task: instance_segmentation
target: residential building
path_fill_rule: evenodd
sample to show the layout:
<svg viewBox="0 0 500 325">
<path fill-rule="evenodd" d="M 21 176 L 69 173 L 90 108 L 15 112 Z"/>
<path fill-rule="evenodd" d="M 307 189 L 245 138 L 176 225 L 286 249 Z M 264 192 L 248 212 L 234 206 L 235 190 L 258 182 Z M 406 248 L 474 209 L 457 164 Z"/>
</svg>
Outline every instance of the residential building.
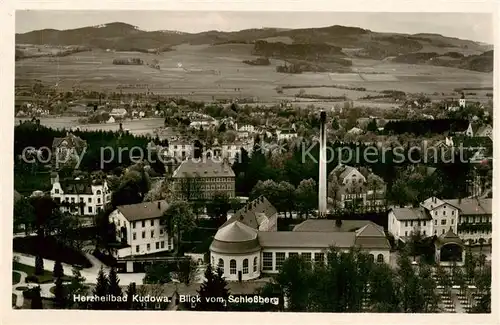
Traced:
<svg viewBox="0 0 500 325">
<path fill-rule="evenodd" d="M 332 170 L 328 179 L 330 180 L 328 187 L 331 201 L 333 201 L 334 209 L 359 209 L 371 211 L 383 208 L 386 204 L 385 196 L 386 190 L 386 186 L 383 180 L 378 176 L 365 169 L 359 170 L 350 166 L 340 164 Z M 331 181 L 333 177 L 336 181 Z"/>
<path fill-rule="evenodd" d="M 218 193 L 224 194 L 230 197 L 235 197 L 235 175 L 227 159 L 221 159 L 213 157 L 208 157 L 204 156 L 198 159 L 185 159 L 173 173 L 172 178 L 172 191 L 177 197 L 189 200 L 208 200 Z"/>
<path fill-rule="evenodd" d="M 87 146 L 87 142 L 79 137 L 71 133 L 67 133 L 66 137 L 62 138 L 54 138 L 52 145 L 52 155 L 51 159 L 52 169 L 55 170 L 68 166 L 74 167 L 79 160 L 82 153 L 86 150 Z"/>
<path fill-rule="evenodd" d="M 184 160 L 192 155 L 194 148 L 193 144 L 189 143 L 190 142 L 179 140 L 181 141 L 171 141 L 169 142 L 168 151 L 168 156 L 180 160 Z"/>
<path fill-rule="evenodd" d="M 274 206 L 263 196 L 261 196 L 250 202 L 249 202 L 226 221 L 223 225 L 224 226 L 236 221 L 242 222 L 246 225 L 259 230 L 260 231 L 277 231 L 277 226 L 278 212 Z"/>
<path fill-rule="evenodd" d="M 383 228 L 369 221 L 357 221 L 358 228 L 340 226 L 347 221 L 318 219 L 310 219 L 299 225 L 292 231 L 261 231 L 257 223 L 253 227 L 236 219 L 225 224 L 219 228 L 210 247 L 211 262 L 214 269 L 221 269 L 226 280 L 233 281 L 243 281 L 257 279 L 263 274 L 274 274 L 278 273 L 286 258 L 300 255 L 311 263 L 326 263 L 326 258 L 329 248 L 334 246 L 342 251 L 346 251 L 353 247 L 358 247 L 369 255 L 374 261 L 381 263 L 389 261 L 389 251 L 390 247 L 384 233 Z"/>
<path fill-rule="evenodd" d="M 277 130 L 276 132 L 278 141 L 286 141 L 292 139 L 297 138 L 298 135 L 297 132 L 292 129 L 285 129 L 281 130 Z"/>
<path fill-rule="evenodd" d="M 60 180 L 58 174 L 54 172 L 51 175 L 51 181 L 52 187 L 50 194 L 56 203 L 61 203 L 61 211 L 64 212 L 82 216 L 94 216 L 104 209 L 106 204 L 111 201 L 111 192 L 108 187 L 106 180 L 94 180 L 84 177 L 80 177 L 69 179 Z"/>
<path fill-rule="evenodd" d="M 116 257 L 119 263 L 126 265 L 126 272 L 132 272 L 134 267 L 134 260 L 139 257 L 150 254 L 174 250 L 173 238 L 169 235 L 167 230 L 168 226 L 162 218 L 169 205 L 163 200 L 147 202 L 129 205 L 118 206 L 109 216 L 109 221 L 115 224 L 117 232 L 117 240 L 121 242 L 123 247 L 116 250 Z"/>
<path fill-rule="evenodd" d="M 473 244 L 479 244 L 480 240 L 485 244 L 491 244 L 492 232 L 492 199 L 482 198 L 446 199 L 439 199 L 435 197 L 431 197 L 421 203 L 419 207 L 411 208 L 390 208 L 388 215 L 388 230 L 396 239 L 404 241 L 411 235 L 412 231 L 420 232 L 422 236 L 443 236 L 450 230 L 466 243 Z"/>
</svg>

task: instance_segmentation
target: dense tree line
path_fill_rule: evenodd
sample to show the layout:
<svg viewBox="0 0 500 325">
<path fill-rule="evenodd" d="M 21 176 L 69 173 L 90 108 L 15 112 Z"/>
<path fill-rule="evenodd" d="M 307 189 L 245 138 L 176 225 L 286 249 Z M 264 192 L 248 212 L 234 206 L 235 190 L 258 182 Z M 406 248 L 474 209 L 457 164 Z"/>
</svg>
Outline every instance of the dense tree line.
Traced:
<svg viewBox="0 0 500 325">
<path fill-rule="evenodd" d="M 468 120 L 454 119 L 437 119 L 431 120 L 425 119 L 427 120 L 415 120 L 389 121 L 384 127 L 384 132 L 391 134 L 397 134 L 410 133 L 419 136 L 424 136 L 428 134 L 447 134 L 457 132 L 462 132 L 466 130 L 469 124 Z"/>
</svg>

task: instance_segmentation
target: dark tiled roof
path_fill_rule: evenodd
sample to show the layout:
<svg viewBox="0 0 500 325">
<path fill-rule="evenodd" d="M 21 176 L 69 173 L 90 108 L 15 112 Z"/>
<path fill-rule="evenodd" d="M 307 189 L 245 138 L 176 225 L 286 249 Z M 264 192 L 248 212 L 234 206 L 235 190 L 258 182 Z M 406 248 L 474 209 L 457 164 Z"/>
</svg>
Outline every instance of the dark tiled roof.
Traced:
<svg viewBox="0 0 500 325">
<path fill-rule="evenodd" d="M 84 180 L 66 180 L 60 181 L 61 188 L 65 195 L 66 194 L 82 194 L 91 195 L 93 194 L 92 189 L 92 185 L 91 180 L 87 179 L 82 179 Z"/>
<path fill-rule="evenodd" d="M 372 222 L 367 220 L 342 220 L 340 227 L 337 227 L 336 220 L 318 219 L 309 219 L 297 225 L 293 228 L 293 232 L 351 232 L 359 229 Z"/>
<path fill-rule="evenodd" d="M 221 162 L 208 158 L 201 158 L 199 159 L 188 159 L 182 162 L 180 166 L 175 170 L 173 174 L 173 178 L 196 177 L 205 178 L 212 177 L 235 177 L 234 172 L 228 162 Z"/>
<path fill-rule="evenodd" d="M 471 198 L 465 198 L 460 200 L 458 199 L 454 199 L 444 200 L 445 202 L 458 208 L 459 208 L 462 215 L 477 215 L 492 214 L 492 199 L 490 198 L 483 199 Z"/>
<path fill-rule="evenodd" d="M 160 201 L 146 202 L 135 204 L 118 206 L 117 208 L 128 221 L 135 221 L 152 219 L 159 218 L 162 216 L 169 206 L 167 202 L 163 200 L 158 200 Z"/>
<path fill-rule="evenodd" d="M 383 228 L 371 222 L 355 232 L 356 234 L 355 245 L 365 248 L 376 248 L 389 249 L 390 245 L 385 235 Z"/>
<path fill-rule="evenodd" d="M 261 196 L 256 199 L 252 201 L 247 203 L 244 207 L 239 210 L 228 220 L 221 226 L 224 227 L 229 224 L 235 221 L 239 221 L 254 229 L 258 229 L 260 222 L 259 214 L 264 214 L 268 218 L 269 218 L 278 212 L 276 209 L 264 196 Z"/>
<path fill-rule="evenodd" d="M 463 241 L 458 237 L 458 235 L 453 232 L 451 228 L 446 233 L 442 235 L 438 238 L 438 242 L 441 244 L 452 243 L 456 243 L 462 245 L 463 245 Z"/>
<path fill-rule="evenodd" d="M 428 210 L 422 207 L 414 208 L 400 208 L 396 207 L 391 209 L 394 214 L 396 219 L 400 221 L 409 220 L 430 220 L 432 219 L 430 215 L 429 214 Z"/>
<path fill-rule="evenodd" d="M 76 149 L 81 149 L 87 146 L 87 142 L 79 137 L 76 136 L 71 133 L 69 133 L 66 137 L 62 138 L 55 138 L 54 137 L 52 146 L 53 148 L 58 147 L 62 144 L 63 140 L 64 141 L 68 142 L 67 147 L 78 148 Z"/>
<path fill-rule="evenodd" d="M 354 246 L 355 242 L 355 232 L 306 232 L 284 231 L 280 231 L 278 232 L 259 232 L 258 237 L 260 244 L 264 249 L 268 247 L 271 248 L 279 247 L 290 248 L 327 248 L 331 246 L 346 248 Z"/>
</svg>

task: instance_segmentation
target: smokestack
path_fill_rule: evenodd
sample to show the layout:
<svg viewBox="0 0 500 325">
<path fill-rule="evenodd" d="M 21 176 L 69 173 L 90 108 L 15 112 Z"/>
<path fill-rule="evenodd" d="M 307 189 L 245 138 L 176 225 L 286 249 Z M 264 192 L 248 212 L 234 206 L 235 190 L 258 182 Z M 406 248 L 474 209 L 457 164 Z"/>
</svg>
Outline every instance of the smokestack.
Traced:
<svg viewBox="0 0 500 325">
<path fill-rule="evenodd" d="M 319 140 L 320 144 L 319 163 L 319 184 L 318 203 L 319 217 L 326 218 L 327 208 L 327 166 L 326 133 L 326 112 L 321 110 L 320 115 L 320 133 Z"/>
</svg>

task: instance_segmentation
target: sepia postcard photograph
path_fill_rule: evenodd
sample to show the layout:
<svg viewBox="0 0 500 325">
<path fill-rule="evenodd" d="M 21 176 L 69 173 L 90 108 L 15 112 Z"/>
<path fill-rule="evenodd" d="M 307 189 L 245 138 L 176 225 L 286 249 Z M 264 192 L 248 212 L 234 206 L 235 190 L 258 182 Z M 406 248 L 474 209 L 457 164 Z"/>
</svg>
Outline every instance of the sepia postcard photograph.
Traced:
<svg viewBox="0 0 500 325">
<path fill-rule="evenodd" d="M 13 51 L 14 80 L 8 110 L 12 116 L 13 146 L 7 173 L 12 173 L 12 203 L 3 202 L 12 213 L 11 254 L 3 261 L 12 266 L 12 314 L 30 310 L 154 311 L 220 312 L 309 313 L 458 314 L 492 314 L 493 220 L 493 134 L 494 70 L 495 16 L 493 12 L 248 11 L 80 10 L 16 10 Z"/>
</svg>

